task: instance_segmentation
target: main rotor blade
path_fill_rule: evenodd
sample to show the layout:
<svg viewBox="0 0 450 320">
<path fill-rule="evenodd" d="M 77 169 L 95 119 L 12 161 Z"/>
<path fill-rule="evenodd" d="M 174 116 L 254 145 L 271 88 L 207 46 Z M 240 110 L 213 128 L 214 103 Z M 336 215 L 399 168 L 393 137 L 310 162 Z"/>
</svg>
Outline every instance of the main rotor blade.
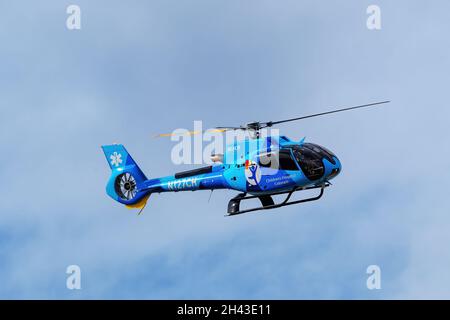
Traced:
<svg viewBox="0 0 450 320">
<path fill-rule="evenodd" d="M 352 107 L 334 110 L 315 114 L 300 117 L 277 121 L 273 121 L 267 122 L 264 124 L 269 127 L 273 125 L 287 122 L 310 118 L 329 114 L 345 111 L 362 108 L 388 103 L 391 101 L 381 101 L 383 102 L 369 103 L 371 104 L 360 105 Z"/>
<path fill-rule="evenodd" d="M 246 128 L 244 127 L 232 127 L 226 126 L 228 127 L 216 126 L 218 127 L 214 127 L 214 129 L 219 130 L 221 130 L 217 132 L 223 132 L 231 130 L 246 130 Z"/>
</svg>

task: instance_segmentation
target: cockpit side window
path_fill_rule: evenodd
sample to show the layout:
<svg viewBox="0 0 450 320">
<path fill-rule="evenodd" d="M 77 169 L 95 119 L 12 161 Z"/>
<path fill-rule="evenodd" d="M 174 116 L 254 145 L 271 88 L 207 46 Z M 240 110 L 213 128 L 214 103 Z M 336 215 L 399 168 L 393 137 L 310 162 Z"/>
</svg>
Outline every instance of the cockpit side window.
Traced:
<svg viewBox="0 0 450 320">
<path fill-rule="evenodd" d="M 299 169 L 295 161 L 292 157 L 290 149 L 285 149 L 278 152 L 272 152 L 260 155 L 259 158 L 259 166 L 264 167 L 271 168 L 277 170 L 279 169 L 284 170 L 299 170 Z"/>
<path fill-rule="evenodd" d="M 279 155 L 279 159 L 280 169 L 285 170 L 299 170 L 299 169 L 296 163 L 292 157 L 291 155 L 291 151 L 288 149 L 283 149 L 285 150 L 280 150 Z"/>
</svg>

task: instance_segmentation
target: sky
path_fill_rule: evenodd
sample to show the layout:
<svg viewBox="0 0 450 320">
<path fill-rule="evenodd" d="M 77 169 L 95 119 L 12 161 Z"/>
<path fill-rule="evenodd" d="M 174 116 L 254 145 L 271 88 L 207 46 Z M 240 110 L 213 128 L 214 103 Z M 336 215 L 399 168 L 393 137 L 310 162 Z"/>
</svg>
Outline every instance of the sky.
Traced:
<svg viewBox="0 0 450 320">
<path fill-rule="evenodd" d="M 450 112 L 447 106 L 450 63 L 448 1 L 359 1 L 238 0 L 146 1 L 31 1 L 19 0 L 0 3 L 0 141 L 3 163 L 0 169 L 0 299 L 450 299 L 450 232 L 450 206 L 446 182 L 450 180 L 448 130 Z M 152 195 L 142 216 L 109 199 L 104 190 L 110 171 L 99 146 L 116 142 L 123 143 L 148 177 L 154 178 L 190 168 L 173 164 L 170 155 L 174 142 L 153 136 L 179 128 L 191 129 L 195 120 L 202 120 L 205 126 L 236 125 L 255 120 L 276 120 L 382 100 L 391 100 L 390 105 L 286 124 L 279 127 L 281 133 L 296 141 L 304 137 L 335 152 L 344 168 L 320 201 L 258 213 L 225 218 L 228 200 L 237 193 L 231 190 L 215 191 L 208 203 L 209 191 Z M 81 7 L 81 30 L 66 29 L 67 7 L 73 3 Z M 366 28 L 367 6 L 374 4 L 381 8 L 381 31 Z M 81 270 L 81 290 L 68 290 L 66 267 L 77 264 Z M 377 264 L 381 270 L 381 290 L 368 290 L 366 268 Z"/>
</svg>

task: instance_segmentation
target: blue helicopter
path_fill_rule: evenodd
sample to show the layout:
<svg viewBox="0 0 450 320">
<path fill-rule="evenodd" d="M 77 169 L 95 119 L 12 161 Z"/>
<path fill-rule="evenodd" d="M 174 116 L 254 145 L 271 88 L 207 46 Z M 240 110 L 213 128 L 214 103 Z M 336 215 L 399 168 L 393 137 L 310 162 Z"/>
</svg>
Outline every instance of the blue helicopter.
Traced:
<svg viewBox="0 0 450 320">
<path fill-rule="evenodd" d="M 139 209 L 141 213 L 152 193 L 205 190 L 230 189 L 241 192 L 228 202 L 228 215 L 235 215 L 260 210 L 265 210 L 317 200 L 321 198 L 325 189 L 331 185 L 330 180 L 336 177 L 342 170 L 341 163 L 334 153 L 322 146 L 304 141 L 292 141 L 287 136 L 272 137 L 260 137 L 260 130 L 284 123 L 350 110 L 384 104 L 390 101 L 384 101 L 329 111 L 285 120 L 264 122 L 253 122 L 237 127 L 215 127 L 222 132 L 230 130 L 241 130 L 249 132 L 249 138 L 234 142 L 226 147 L 224 154 L 212 155 L 213 165 L 176 173 L 172 175 L 160 178 L 148 179 L 122 144 L 102 145 L 103 150 L 112 172 L 106 187 L 107 194 L 113 199 L 129 208 Z M 294 192 L 318 189 L 318 195 L 300 200 L 289 201 Z M 253 208 L 241 209 L 241 202 L 252 199 L 259 199 L 261 205 Z M 273 196 L 286 196 L 281 202 L 275 203 Z"/>
</svg>

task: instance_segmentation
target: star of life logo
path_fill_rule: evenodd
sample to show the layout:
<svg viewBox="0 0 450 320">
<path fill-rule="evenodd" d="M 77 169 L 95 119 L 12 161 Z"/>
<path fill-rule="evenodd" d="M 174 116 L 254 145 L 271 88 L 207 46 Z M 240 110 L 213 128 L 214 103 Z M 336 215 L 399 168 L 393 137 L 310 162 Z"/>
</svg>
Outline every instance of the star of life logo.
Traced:
<svg viewBox="0 0 450 320">
<path fill-rule="evenodd" d="M 110 162 L 112 166 L 118 167 L 123 161 L 121 158 L 122 158 L 122 155 L 120 153 L 114 152 L 110 157 L 111 161 L 112 162 Z"/>
<path fill-rule="evenodd" d="M 256 162 L 249 160 L 248 159 L 245 163 L 245 176 L 247 181 L 250 185 L 254 186 L 258 185 L 261 180 L 261 171 L 259 166 Z"/>
</svg>

